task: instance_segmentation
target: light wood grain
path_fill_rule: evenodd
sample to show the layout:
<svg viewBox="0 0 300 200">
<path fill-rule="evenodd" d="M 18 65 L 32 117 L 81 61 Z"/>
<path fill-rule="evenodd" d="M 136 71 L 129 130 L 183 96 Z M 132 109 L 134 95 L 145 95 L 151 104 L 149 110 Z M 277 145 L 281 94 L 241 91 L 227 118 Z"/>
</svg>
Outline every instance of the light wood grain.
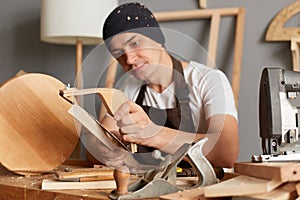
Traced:
<svg viewBox="0 0 300 200">
<path fill-rule="evenodd" d="M 219 32 L 221 16 L 220 13 L 217 12 L 212 15 L 210 27 L 210 33 L 208 47 L 208 54 L 209 54 L 207 58 L 207 66 L 214 67 L 216 66 L 216 60 L 217 48 Z"/>
<path fill-rule="evenodd" d="M 199 0 L 199 8 L 204 9 L 208 8 L 207 7 L 207 0 Z"/>
<path fill-rule="evenodd" d="M 235 172 L 241 174 L 260 178 L 280 180 L 282 182 L 295 181 L 299 181 L 300 179 L 300 163 L 296 162 L 276 162 L 262 163 L 240 162 L 241 163 L 236 163 L 234 164 L 234 168 Z"/>
<path fill-rule="evenodd" d="M 78 189 L 82 190 L 87 189 L 112 189 L 116 188 L 116 184 L 114 180 L 103 180 L 99 181 L 81 182 L 66 182 L 53 179 L 44 179 L 42 183 L 42 190 L 74 190 Z"/>
<path fill-rule="evenodd" d="M 300 65 L 299 61 L 300 53 L 300 37 L 291 38 L 291 42 L 290 47 L 292 54 L 293 67 L 293 71 L 300 71 Z"/>
<path fill-rule="evenodd" d="M 225 181 L 212 185 L 208 186 L 204 188 L 204 196 L 207 197 L 217 197 L 238 196 L 253 194 L 256 194 L 269 192 L 276 188 L 277 187 L 283 183 L 281 181 L 273 180 L 269 180 L 252 177 L 243 175 L 241 175 Z"/>
<path fill-rule="evenodd" d="M 0 89 L 0 161 L 7 169 L 23 174 L 45 171 L 49 171 L 61 164 L 67 159 L 72 152 L 79 138 L 74 126 L 74 120 L 67 112 L 71 105 L 59 96 L 59 90 L 64 88 L 64 84 L 57 79 L 48 75 L 35 73 L 28 73 L 13 78 L 3 84 Z"/>
<path fill-rule="evenodd" d="M 195 199 L 200 200 L 205 199 L 204 194 L 204 188 L 202 187 L 197 188 L 188 190 L 180 191 L 176 193 L 173 193 L 161 196 L 160 199 L 161 200 L 197 200 Z"/>
<path fill-rule="evenodd" d="M 128 101 L 128 99 L 122 91 L 117 89 L 109 88 L 89 88 L 78 90 L 75 88 L 69 88 L 71 89 L 63 90 L 63 93 L 65 97 L 76 96 L 91 94 L 93 94 L 97 93 L 101 99 L 103 104 L 104 104 L 106 109 L 109 114 L 113 116 L 120 106 L 127 101 Z"/>
<path fill-rule="evenodd" d="M 267 193 L 253 195 L 238 197 L 233 197 L 232 200 L 244 200 L 248 199 L 255 200 L 292 200 L 297 198 L 298 196 L 296 191 L 295 186 L 296 183 L 286 183 L 272 191 Z"/>
<path fill-rule="evenodd" d="M 129 100 L 122 91 L 117 89 L 109 88 L 90 88 L 79 90 L 75 88 L 70 88 L 62 91 L 65 97 L 83 95 L 92 94 L 96 93 L 100 96 L 101 100 L 107 111 L 113 117 L 115 113 L 123 103 Z M 107 144 L 105 143 L 110 143 L 107 139 L 102 129 L 105 127 L 100 128 L 98 124 L 91 118 L 87 112 L 78 105 L 74 104 L 68 112 L 76 119 L 86 128 L 105 144 L 106 146 L 110 148 L 111 150 L 115 148 L 112 144 Z M 136 144 L 131 143 L 131 149 L 132 153 L 136 152 L 137 148 Z"/>
</svg>

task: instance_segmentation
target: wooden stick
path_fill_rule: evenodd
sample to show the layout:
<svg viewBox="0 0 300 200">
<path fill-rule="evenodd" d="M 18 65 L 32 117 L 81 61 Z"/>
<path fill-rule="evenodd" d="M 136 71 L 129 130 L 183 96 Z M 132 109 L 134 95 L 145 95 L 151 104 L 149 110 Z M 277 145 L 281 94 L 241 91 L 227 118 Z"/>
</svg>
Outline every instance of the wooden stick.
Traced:
<svg viewBox="0 0 300 200">
<path fill-rule="evenodd" d="M 82 51 L 83 47 L 82 46 L 82 42 L 79 40 L 77 40 L 76 45 L 76 69 L 75 73 L 76 77 L 75 84 L 76 82 L 76 88 L 81 89 L 83 86 L 83 80 L 81 68 L 82 66 Z"/>
<path fill-rule="evenodd" d="M 108 88 L 112 88 L 114 87 L 115 79 L 117 71 L 117 68 L 118 62 L 112 57 L 111 56 L 111 60 L 108 68 L 106 80 L 105 87 Z M 101 104 L 100 113 L 98 118 L 100 122 L 108 111 L 106 110 L 104 104 Z"/>
<path fill-rule="evenodd" d="M 232 71 L 232 82 L 231 80 L 233 92 L 236 105 L 237 109 L 238 107 L 239 90 L 240 86 L 240 79 L 242 60 L 243 43 L 244 37 L 245 9 L 243 8 L 239 8 L 238 11 L 237 19 L 236 24 L 235 41 L 234 50 L 233 64 Z"/>
<path fill-rule="evenodd" d="M 300 52 L 299 54 L 300 49 L 299 45 L 300 41 L 300 38 L 292 38 L 291 40 L 291 44 L 290 46 L 292 54 L 293 67 L 293 71 L 299 71 L 299 60 Z"/>
<path fill-rule="evenodd" d="M 81 89 L 83 86 L 83 78 L 81 69 L 82 65 L 82 54 L 83 46 L 82 41 L 78 40 L 76 42 L 76 56 L 75 81 L 75 86 L 76 88 Z M 79 140 L 73 152 L 73 154 L 76 159 L 80 159 L 81 149 L 82 149 L 80 140 Z M 83 98 L 81 97 L 77 97 L 76 100 L 79 105 L 82 105 L 83 103 Z"/>
<path fill-rule="evenodd" d="M 220 13 L 216 13 L 212 15 L 212 17 L 210 27 L 210 33 L 208 49 L 207 66 L 213 67 L 215 66 L 217 49 L 218 40 L 220 21 Z"/>
<path fill-rule="evenodd" d="M 57 173 L 59 180 L 65 180 L 77 178 L 81 180 L 81 181 L 85 179 L 83 178 L 93 178 L 97 177 L 97 180 L 113 180 L 113 170 L 111 169 L 104 170 L 100 168 L 84 168 L 86 169 L 72 171 L 68 172 L 57 172 Z"/>
<path fill-rule="evenodd" d="M 220 8 L 218 9 L 211 9 L 199 10 L 201 9 L 196 10 L 176 11 L 162 12 L 154 13 L 155 16 L 158 22 L 174 21 L 187 20 L 199 19 L 208 18 L 208 19 L 212 17 L 217 11 L 218 14 L 219 12 L 221 16 L 236 16 L 239 12 L 239 8 Z"/>
<path fill-rule="evenodd" d="M 199 0 L 199 8 L 204 9 L 208 8 L 207 7 L 207 0 Z"/>
</svg>

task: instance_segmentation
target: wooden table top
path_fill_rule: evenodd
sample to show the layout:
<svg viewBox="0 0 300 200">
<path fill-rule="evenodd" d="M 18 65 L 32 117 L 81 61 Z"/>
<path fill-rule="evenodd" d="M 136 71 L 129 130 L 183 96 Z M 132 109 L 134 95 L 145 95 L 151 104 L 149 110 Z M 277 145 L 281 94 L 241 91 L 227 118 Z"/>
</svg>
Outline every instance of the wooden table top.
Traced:
<svg viewBox="0 0 300 200">
<path fill-rule="evenodd" d="M 53 178 L 56 176 L 53 174 L 33 175 L 28 177 L 21 175 L 16 174 L 9 171 L 1 165 L 0 168 L 0 199 L 15 200 L 39 200 L 58 199 L 62 200 L 67 199 L 75 199 L 90 200 L 101 199 L 106 200 L 110 198 L 108 196 L 111 190 L 50 190 L 41 190 L 41 185 L 43 180 L 49 178 Z M 62 170 L 67 166 L 60 166 L 55 170 Z"/>
</svg>

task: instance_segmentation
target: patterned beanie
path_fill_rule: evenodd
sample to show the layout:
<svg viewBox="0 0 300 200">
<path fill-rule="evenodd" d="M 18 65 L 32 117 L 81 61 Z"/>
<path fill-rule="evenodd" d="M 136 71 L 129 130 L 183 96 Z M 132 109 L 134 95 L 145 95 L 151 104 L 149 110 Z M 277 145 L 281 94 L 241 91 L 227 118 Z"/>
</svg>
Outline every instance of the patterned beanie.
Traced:
<svg viewBox="0 0 300 200">
<path fill-rule="evenodd" d="M 113 10 L 107 18 L 104 24 L 103 31 L 103 39 L 108 47 L 110 41 L 112 37 L 120 33 L 125 32 L 132 32 L 141 34 L 163 45 L 164 47 L 165 40 L 164 36 L 157 21 L 156 20 L 152 12 L 145 6 L 139 3 L 128 3 L 119 6 Z"/>
</svg>

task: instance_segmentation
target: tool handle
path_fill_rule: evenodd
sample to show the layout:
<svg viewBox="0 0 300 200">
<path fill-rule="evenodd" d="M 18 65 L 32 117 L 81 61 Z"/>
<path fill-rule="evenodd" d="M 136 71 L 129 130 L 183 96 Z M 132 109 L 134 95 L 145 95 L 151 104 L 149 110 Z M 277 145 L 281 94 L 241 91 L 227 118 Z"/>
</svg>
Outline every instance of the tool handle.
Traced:
<svg viewBox="0 0 300 200">
<path fill-rule="evenodd" d="M 114 177 L 116 184 L 117 187 L 116 192 L 117 195 L 123 195 L 128 193 L 128 185 L 130 176 L 130 172 L 127 166 L 120 166 L 114 170 Z"/>
<path fill-rule="evenodd" d="M 67 172 L 57 172 L 57 173 L 59 180 L 65 180 L 75 178 L 83 179 L 87 177 L 96 177 L 99 179 L 108 180 L 108 179 L 112 180 L 113 178 L 113 170 L 111 169 L 104 170 L 102 169 L 96 169 L 90 168 L 92 169 L 73 170 L 75 171 Z"/>
</svg>

